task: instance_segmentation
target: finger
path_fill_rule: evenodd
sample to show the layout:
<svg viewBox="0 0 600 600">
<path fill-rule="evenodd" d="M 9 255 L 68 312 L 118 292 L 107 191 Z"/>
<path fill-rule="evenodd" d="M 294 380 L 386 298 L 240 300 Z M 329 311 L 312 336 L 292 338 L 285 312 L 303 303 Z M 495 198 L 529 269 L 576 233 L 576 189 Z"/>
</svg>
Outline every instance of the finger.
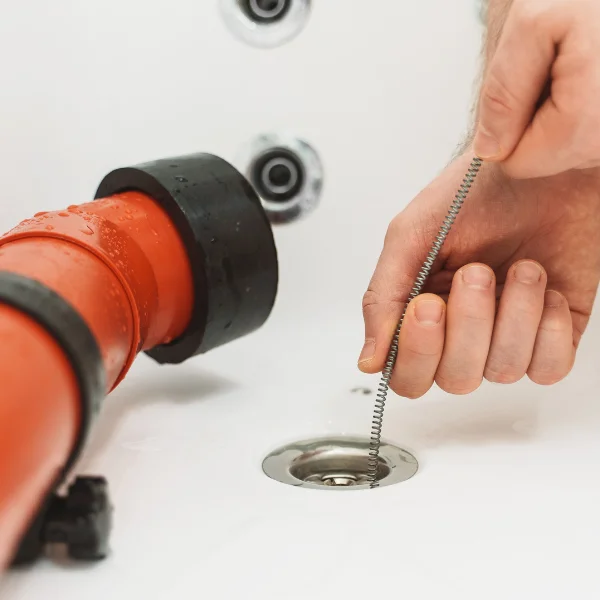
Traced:
<svg viewBox="0 0 600 600">
<path fill-rule="evenodd" d="M 490 381 L 500 383 L 514 383 L 523 377 L 527 371 L 532 357 L 535 341 L 543 310 L 546 279 L 545 271 L 537 262 L 526 260 L 513 265 L 507 275 L 504 291 L 501 298 L 484 375 Z"/>
<path fill-rule="evenodd" d="M 382 252 L 368 290 L 363 297 L 363 315 L 365 327 L 365 342 L 359 360 L 359 368 L 365 373 L 375 373 L 382 370 L 389 351 L 391 342 L 413 284 L 421 262 L 427 251 L 424 246 L 423 238 L 416 235 L 411 217 L 404 213 L 395 218 L 388 230 Z"/>
<path fill-rule="evenodd" d="M 444 344 L 445 317 L 446 309 L 444 302 L 434 294 L 424 294 L 415 299 L 409 304 L 400 333 L 398 355 L 390 383 L 391 389 L 399 395 L 413 399 L 418 398 L 425 394 L 432 386 Z"/>
<path fill-rule="evenodd" d="M 566 377 L 572 368 L 575 355 L 575 351 L 573 343 L 573 329 L 571 315 L 567 301 L 560 293 L 548 290 L 545 295 L 545 305 L 538 331 L 531 362 L 527 374 L 532 381 L 541 385 L 551 385 L 560 381 Z"/>
<path fill-rule="evenodd" d="M 375 373 L 382 370 L 389 351 L 391 341 L 407 299 L 421 267 L 439 230 L 439 225 L 447 213 L 448 205 L 442 199 L 455 190 L 471 159 L 466 155 L 458 159 L 435 180 L 391 223 L 386 236 L 383 250 L 363 301 L 363 315 L 365 326 L 365 343 L 359 361 L 359 368 L 365 373 Z M 432 277 L 439 271 L 439 266 L 452 249 L 452 233 L 431 272 Z"/>
<path fill-rule="evenodd" d="M 472 392 L 481 385 L 493 331 L 496 301 L 495 294 L 495 277 L 493 271 L 485 265 L 471 264 L 458 271 L 454 278 L 449 298 L 447 312 L 446 339 L 442 358 L 435 379 L 439 387 L 452 394 L 464 394 Z"/>
<path fill-rule="evenodd" d="M 403 304 L 400 298 L 386 297 L 377 291 L 376 287 L 370 287 L 363 297 L 363 315 L 365 326 L 365 341 L 359 357 L 358 364 L 359 369 L 366 373 L 376 373 L 382 370 L 385 361 L 390 348 L 390 344 L 403 310 Z"/>
<path fill-rule="evenodd" d="M 555 48 L 563 31 L 557 25 L 553 16 L 545 11 L 542 3 L 516 3 L 511 9 L 496 51 L 485 76 L 479 103 L 479 125 L 474 141 L 474 152 L 481 158 L 488 160 L 504 160 L 514 151 L 532 118 L 538 101 L 549 77 L 551 66 L 555 57 Z"/>
</svg>

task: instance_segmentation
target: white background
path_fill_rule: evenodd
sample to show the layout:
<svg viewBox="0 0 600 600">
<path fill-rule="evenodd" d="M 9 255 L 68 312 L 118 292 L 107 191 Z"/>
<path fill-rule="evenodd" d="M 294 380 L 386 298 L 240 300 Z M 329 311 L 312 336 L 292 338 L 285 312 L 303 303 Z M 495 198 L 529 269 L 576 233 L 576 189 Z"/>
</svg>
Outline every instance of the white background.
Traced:
<svg viewBox="0 0 600 600">
<path fill-rule="evenodd" d="M 46 562 L 2 578 L 0 595 L 8 600 L 133 598 L 190 600 L 378 598 L 438 599 L 575 598 L 583 600 L 600 598 L 597 576 L 600 488 L 598 480 L 600 406 L 597 398 L 599 329 L 593 322 L 583 344 L 575 371 L 566 382 L 547 390 L 523 382 L 510 388 L 486 385 L 468 398 L 454 398 L 434 389 L 424 401 L 390 400 L 384 436 L 414 451 L 422 468 L 411 481 L 372 492 L 336 493 L 290 488 L 269 479 L 261 473 L 262 457 L 281 443 L 328 433 L 368 434 L 373 397 L 350 393 L 357 384 L 375 388 L 379 379 L 359 374 L 354 366 L 362 343 L 361 297 L 377 259 L 388 222 L 443 168 L 466 129 L 482 33 L 473 0 L 317 0 L 308 26 L 292 43 L 273 50 L 256 50 L 237 41 L 223 26 L 214 0 L 3 0 L 0 17 L 0 223 L 3 231 L 39 210 L 58 209 L 91 199 L 101 178 L 115 167 L 196 151 L 209 151 L 232 161 L 245 140 L 263 132 L 286 131 L 308 140 L 322 156 L 326 177 L 322 204 L 307 220 L 276 230 L 282 282 L 273 316 L 260 332 L 178 367 L 161 367 L 141 356 L 126 381 L 109 399 L 78 471 L 108 477 L 116 509 L 111 558 L 95 566 Z"/>
</svg>

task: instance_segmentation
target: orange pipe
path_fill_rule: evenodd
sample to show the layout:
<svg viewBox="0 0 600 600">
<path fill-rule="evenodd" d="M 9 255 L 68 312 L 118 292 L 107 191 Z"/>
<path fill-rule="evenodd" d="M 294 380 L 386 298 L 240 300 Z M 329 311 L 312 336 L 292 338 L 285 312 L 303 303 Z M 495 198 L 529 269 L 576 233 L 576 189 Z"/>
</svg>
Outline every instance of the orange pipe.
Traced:
<svg viewBox="0 0 600 600">
<path fill-rule="evenodd" d="M 191 270 L 185 249 L 175 228 L 162 208 L 149 197 L 139 192 L 127 192 L 57 212 L 39 213 L 32 219 L 26 220 L 0 239 L 0 271 L 10 271 L 38 281 L 57 293 L 80 313 L 94 336 L 101 351 L 107 378 L 107 392 L 113 389 L 124 377 L 139 351 L 170 342 L 184 331 L 191 317 L 194 298 Z M 27 526 L 72 451 L 80 422 L 79 391 L 71 366 L 62 349 L 42 327 L 19 311 L 0 304 L 0 336 L 3 341 L 0 358 L 0 376 L 2 400 L 0 404 L 0 457 L 11 457 L 0 461 L 0 567 L 6 566 Z"/>
<path fill-rule="evenodd" d="M 80 411 L 78 386 L 69 361 L 56 341 L 43 327 L 19 311 L 0 304 L 0 359 L 2 400 L 0 406 L 0 485 L 0 566 L 4 566 L 13 554 L 15 545 L 23 533 L 24 526 L 32 519 L 41 499 L 63 466 L 75 442 L 79 424 Z M 28 366 L 20 369 L 16 365 Z"/>
</svg>

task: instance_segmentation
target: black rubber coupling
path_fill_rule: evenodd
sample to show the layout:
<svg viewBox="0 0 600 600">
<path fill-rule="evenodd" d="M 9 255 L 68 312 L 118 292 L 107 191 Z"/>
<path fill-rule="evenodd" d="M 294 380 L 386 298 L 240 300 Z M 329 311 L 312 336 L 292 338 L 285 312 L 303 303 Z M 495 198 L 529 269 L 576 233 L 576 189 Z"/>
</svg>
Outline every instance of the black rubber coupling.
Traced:
<svg viewBox="0 0 600 600">
<path fill-rule="evenodd" d="M 102 198 L 127 191 L 139 191 L 151 197 L 164 209 L 177 229 L 186 248 L 192 271 L 195 297 L 192 318 L 186 331 L 171 343 L 148 350 L 147 354 L 160 363 L 180 363 L 191 357 L 235 340 L 261 327 L 270 315 L 276 297 L 278 282 L 278 261 L 272 230 L 259 198 L 250 183 L 231 164 L 213 155 L 201 153 L 153 161 L 132 167 L 118 169 L 108 174 L 101 183 L 95 197 Z"/>
</svg>

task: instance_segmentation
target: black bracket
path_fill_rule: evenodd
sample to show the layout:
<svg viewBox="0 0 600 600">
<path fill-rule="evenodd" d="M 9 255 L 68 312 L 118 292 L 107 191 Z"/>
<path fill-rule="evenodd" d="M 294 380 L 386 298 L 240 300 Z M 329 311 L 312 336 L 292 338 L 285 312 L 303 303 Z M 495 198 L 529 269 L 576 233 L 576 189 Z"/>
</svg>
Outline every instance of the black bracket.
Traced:
<svg viewBox="0 0 600 600">
<path fill-rule="evenodd" d="M 110 502 L 107 481 L 102 477 L 77 477 L 69 487 L 65 497 L 52 492 L 40 510 L 36 518 L 23 538 L 13 560 L 13 566 L 33 563 L 44 554 L 47 544 L 65 544 L 71 559 L 86 561 L 96 561 L 105 558 L 108 552 L 108 543 L 112 526 L 112 518 L 113 508 Z"/>
</svg>

